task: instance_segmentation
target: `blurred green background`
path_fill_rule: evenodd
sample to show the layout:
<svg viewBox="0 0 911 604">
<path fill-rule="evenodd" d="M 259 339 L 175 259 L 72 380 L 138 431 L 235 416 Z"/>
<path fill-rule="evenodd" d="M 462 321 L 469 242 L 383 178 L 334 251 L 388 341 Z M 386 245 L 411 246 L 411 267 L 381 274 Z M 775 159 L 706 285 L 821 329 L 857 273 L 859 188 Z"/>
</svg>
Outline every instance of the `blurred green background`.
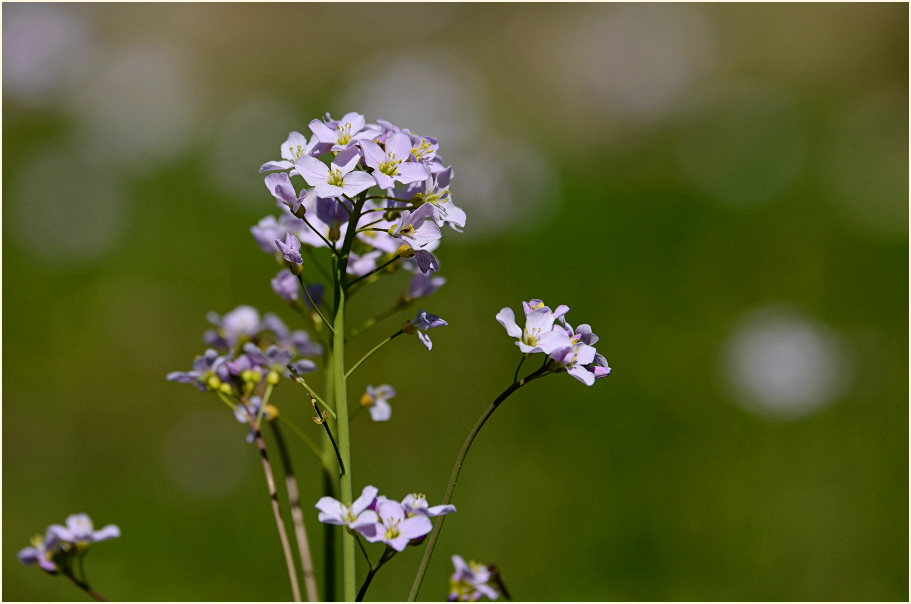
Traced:
<svg viewBox="0 0 911 604">
<path fill-rule="evenodd" d="M 590 388 L 562 375 L 528 385 L 499 409 L 473 446 L 421 595 L 445 599 L 452 553 L 498 565 L 514 597 L 523 600 L 906 600 L 908 596 L 908 7 L 904 5 L 292 5 L 3 5 L 3 599 L 11 600 L 81 599 L 74 587 L 15 561 L 31 535 L 77 511 L 122 528 L 123 538 L 93 547 L 87 566 L 94 586 L 110 598 L 148 600 L 265 600 L 291 597 L 256 453 L 244 440 L 245 431 L 214 397 L 163 379 L 202 352 L 206 313 L 249 303 L 299 325 L 268 285 L 278 268 L 250 237 L 249 227 L 274 209 L 257 167 L 278 157 L 278 144 L 313 118 L 355 110 L 440 138 L 442 156 L 455 167 L 454 198 L 470 216 L 465 234 L 447 233 L 439 254 L 447 286 L 421 306 L 448 319 L 429 354 L 414 340 L 398 339 L 352 379 L 352 398 L 368 384 L 391 383 L 399 390 L 389 424 L 373 424 L 362 414 L 353 425 L 354 485 L 373 484 L 392 498 L 418 489 L 439 502 L 458 446 L 482 409 L 508 384 L 519 354 L 493 315 L 532 296 L 571 306 L 570 323 L 591 323 L 614 374 Z M 421 555 L 414 547 L 388 564 L 371 587 L 372 599 L 404 600 Z M 392 302 L 407 281 L 399 274 L 354 302 L 351 323 Z M 299 389 L 287 384 L 275 392 L 281 411 L 317 435 Z M 293 443 L 305 503 L 321 496 L 317 463 Z M 357 339 L 349 353 L 354 360 L 412 313 L 414 308 Z M 309 502 L 305 512 L 318 558 L 323 536 Z"/>
</svg>

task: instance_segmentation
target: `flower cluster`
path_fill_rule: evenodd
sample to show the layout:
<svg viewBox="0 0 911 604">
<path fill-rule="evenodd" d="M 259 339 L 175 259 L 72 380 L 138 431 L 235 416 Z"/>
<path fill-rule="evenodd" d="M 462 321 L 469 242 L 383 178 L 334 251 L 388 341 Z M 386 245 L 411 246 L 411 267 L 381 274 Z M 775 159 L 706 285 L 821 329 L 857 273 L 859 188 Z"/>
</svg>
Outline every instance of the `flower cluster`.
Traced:
<svg viewBox="0 0 911 604">
<path fill-rule="evenodd" d="M 289 378 L 291 369 L 296 373 L 304 373 L 316 371 L 316 364 L 305 357 L 320 355 L 323 349 L 319 342 L 314 342 L 305 330 L 290 331 L 281 319 L 273 314 L 267 313 L 261 317 L 259 312 L 251 306 L 240 306 L 222 316 L 210 312 L 207 319 L 215 326 L 204 334 L 204 341 L 211 347 L 194 361 L 192 370 L 188 372 L 175 371 L 167 375 L 167 380 L 185 383 L 191 383 L 201 390 L 216 391 L 231 395 L 252 390 L 261 384 L 276 385 L 283 378 Z"/>
<path fill-rule="evenodd" d="M 372 543 L 381 542 L 398 552 L 403 551 L 407 546 L 420 544 L 433 527 L 429 518 L 455 512 L 455 506 L 448 505 L 429 506 L 425 496 L 420 494 L 410 494 L 400 502 L 378 495 L 378 489 L 372 486 L 365 486 L 359 498 L 349 505 L 330 497 L 322 497 L 315 506 L 319 511 L 318 520 L 326 524 L 343 525 Z"/>
<path fill-rule="evenodd" d="M 498 599 L 498 592 L 488 584 L 492 577 L 490 567 L 474 561 L 466 562 L 460 555 L 453 555 L 451 559 L 455 569 L 450 579 L 450 587 L 448 601 L 479 601 L 483 595 L 492 600 Z"/>
<path fill-rule="evenodd" d="M 25 565 L 37 563 L 41 569 L 49 573 L 57 573 L 63 565 L 67 564 L 69 558 L 74 551 L 79 550 L 83 551 L 89 544 L 115 538 L 120 536 L 120 530 L 116 525 L 110 524 L 99 530 L 95 531 L 91 518 L 85 514 L 74 514 L 67 517 L 65 526 L 57 524 L 47 527 L 44 536 L 37 534 L 31 539 L 31 546 L 18 551 L 18 559 Z"/>
<path fill-rule="evenodd" d="M 523 302 L 525 318 L 525 328 L 520 328 L 516 322 L 515 314 L 511 308 L 505 307 L 496 315 L 496 319 L 506 330 L 508 335 L 517 338 L 516 344 L 524 354 L 544 353 L 549 356 L 554 367 L 560 371 L 565 371 L 581 382 L 589 386 L 594 384 L 595 380 L 609 375 L 611 370 L 604 356 L 598 353 L 594 347 L 599 338 L 592 331 L 588 324 L 579 325 L 575 330 L 564 320 L 569 307 L 563 304 L 552 310 L 539 299 Z"/>
<path fill-rule="evenodd" d="M 412 259 L 400 264 L 418 275 L 439 270 L 439 263 L 434 253 L 442 236 L 441 227 L 447 225 L 459 232 L 465 225 L 465 212 L 453 203 L 450 190 L 453 169 L 444 165 L 436 138 L 416 134 L 383 120 L 368 124 L 362 114 L 351 112 L 336 120 L 327 114 L 323 120 L 314 119 L 309 123 L 310 137 L 293 131 L 279 149 L 282 159 L 263 164 L 259 172 L 269 172 L 264 181 L 280 210 L 280 215 L 264 217 L 251 231 L 258 245 L 289 265 L 292 273 L 302 271 L 302 252 L 310 248 L 332 247 L 337 250 L 350 229 L 355 229 L 346 272 L 354 278 L 367 275 L 394 258 Z M 288 274 L 280 273 L 272 283 L 277 294 L 290 301 L 297 298 L 297 290 Z M 359 201 L 360 207 L 358 224 L 351 224 L 352 212 Z M 296 186 L 293 179 L 298 176 L 303 182 Z"/>
</svg>

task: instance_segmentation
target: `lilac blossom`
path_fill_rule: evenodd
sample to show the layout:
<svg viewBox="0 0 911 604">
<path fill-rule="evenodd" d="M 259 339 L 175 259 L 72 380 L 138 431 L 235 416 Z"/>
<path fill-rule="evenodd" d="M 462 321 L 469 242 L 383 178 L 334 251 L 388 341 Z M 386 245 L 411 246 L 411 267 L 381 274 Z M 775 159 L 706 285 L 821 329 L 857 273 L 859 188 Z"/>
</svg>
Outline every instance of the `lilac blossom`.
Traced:
<svg viewBox="0 0 911 604">
<path fill-rule="evenodd" d="M 376 422 L 388 421 L 391 416 L 391 407 L 387 400 L 396 396 L 396 392 L 393 387 L 387 384 L 383 384 L 374 388 L 372 385 L 367 385 L 365 394 L 360 398 L 361 405 L 368 408 L 372 420 Z"/>
<path fill-rule="evenodd" d="M 352 197 L 371 187 L 375 184 L 374 176 L 362 171 L 353 171 L 360 159 L 357 147 L 352 147 L 336 156 L 328 167 L 321 161 L 313 157 L 302 158 L 292 172 L 298 174 L 304 178 L 308 185 L 313 186 L 317 197 L 327 198 L 338 197 L 345 195 Z"/>
<path fill-rule="evenodd" d="M 455 506 L 448 504 L 433 506 L 429 506 L 425 494 L 414 493 L 406 496 L 401 502 L 408 516 L 420 515 L 430 517 L 435 517 L 455 512 L 456 510 Z"/>
<path fill-rule="evenodd" d="M 341 151 L 362 140 L 372 139 L 381 133 L 375 126 L 367 126 L 364 115 L 354 112 L 346 113 L 339 121 L 331 120 L 328 115 L 326 122 L 316 119 L 312 120 L 309 124 L 309 128 L 320 143 L 331 144 L 331 151 Z"/>
<path fill-rule="evenodd" d="M 438 316 L 420 310 L 416 318 L 409 321 L 404 324 L 402 330 L 406 334 L 412 335 L 416 333 L 428 351 L 432 349 L 432 343 L 429 337 L 424 332 L 430 329 L 447 325 L 449 324 Z"/>
<path fill-rule="evenodd" d="M 440 229 L 433 220 L 433 205 L 425 204 L 413 212 L 407 210 L 403 211 L 398 223 L 388 229 L 389 234 L 407 244 L 413 251 L 415 261 L 422 272 L 434 271 L 439 269 L 439 264 L 435 257 L 427 248 L 441 237 Z"/>
<path fill-rule="evenodd" d="M 550 355 L 553 360 L 559 363 L 566 369 L 567 373 L 587 386 L 593 385 L 596 379 L 609 375 L 610 369 L 605 358 L 597 352 L 593 345 L 600 339 L 594 334 L 588 324 L 583 324 L 577 327 L 575 331 L 561 316 L 560 319 L 566 334 L 569 338 L 569 345 L 553 351 Z"/>
<path fill-rule="evenodd" d="M 43 538 L 39 533 L 30 540 L 31 546 L 24 548 L 18 552 L 17 557 L 22 564 L 27 565 L 37 563 L 40 568 L 46 572 L 53 574 L 58 571 L 58 567 L 53 558 L 59 539 L 56 535 L 48 529 Z"/>
<path fill-rule="evenodd" d="M 224 383 L 228 382 L 230 378 L 227 364 L 228 358 L 221 356 L 215 349 L 207 349 L 203 355 L 196 358 L 193 363 L 193 369 L 188 372 L 174 371 L 167 375 L 167 380 L 182 383 L 192 383 L 199 389 L 203 391 L 209 389 L 216 390 Z"/>
<path fill-rule="evenodd" d="M 265 177 L 265 183 L 270 192 L 279 202 L 292 209 L 296 213 L 302 203 L 307 199 L 308 193 L 306 189 L 302 189 L 299 195 L 296 193 L 294 188 L 287 173 L 282 172 L 270 174 Z"/>
<path fill-rule="evenodd" d="M 293 130 L 289 135 L 288 139 L 282 144 L 280 152 L 283 159 L 279 161 L 271 161 L 264 164 L 260 167 L 259 172 L 264 172 L 276 170 L 286 170 L 294 167 L 296 163 L 300 158 L 309 156 L 318 142 L 317 137 L 313 137 L 309 143 L 304 135 Z"/>
<path fill-rule="evenodd" d="M 431 205 L 434 211 L 433 219 L 441 226 L 448 223 L 455 230 L 461 232 L 466 222 L 466 215 L 463 209 L 459 208 L 452 202 L 449 184 L 453 175 L 452 167 L 448 167 L 433 174 L 425 180 L 408 186 L 401 190 L 399 197 L 406 199 L 411 199 Z"/>
<path fill-rule="evenodd" d="M 270 215 L 262 219 L 254 226 L 249 229 L 255 240 L 262 250 L 268 253 L 275 253 L 276 249 L 274 241 L 283 237 L 287 231 L 279 222 L 275 217 Z"/>
<path fill-rule="evenodd" d="M 221 328 L 222 335 L 230 347 L 235 346 L 243 338 L 251 338 L 259 331 L 260 323 L 260 315 L 257 309 L 248 305 L 242 305 L 220 317 L 215 313 L 208 314 L 210 322 Z"/>
<path fill-rule="evenodd" d="M 351 275 L 357 277 L 363 276 L 371 272 L 377 268 L 377 260 L 383 253 L 377 250 L 360 255 L 353 252 L 349 252 L 349 261 L 345 272 Z"/>
<path fill-rule="evenodd" d="M 544 307 L 534 310 L 526 315 L 526 325 L 524 329 L 519 328 L 515 320 L 515 315 L 512 309 L 505 306 L 496 316 L 497 321 L 503 325 L 509 335 L 518 339 L 516 343 L 522 352 L 526 354 L 542 352 L 549 354 L 560 348 L 570 345 L 569 338 L 563 329 L 554 326 L 555 319 L 554 314 L 549 308 Z"/>
<path fill-rule="evenodd" d="M 276 239 L 274 243 L 282 254 L 284 260 L 293 265 L 300 265 L 303 261 L 300 253 L 301 247 L 300 241 L 291 233 L 287 233 L 284 242 Z"/>
<path fill-rule="evenodd" d="M 319 510 L 318 520 L 326 524 L 341 525 L 347 526 L 350 530 L 365 531 L 371 536 L 376 534 L 376 525 L 378 521 L 377 513 L 371 508 L 376 500 L 378 489 L 368 484 L 362 491 L 361 495 L 352 504 L 347 505 L 333 498 L 326 496 L 320 498 L 315 507 Z"/>
<path fill-rule="evenodd" d="M 424 180 L 429 176 L 429 172 L 421 163 L 407 161 L 411 154 L 411 138 L 405 133 L 393 133 L 385 140 L 385 150 L 371 140 L 363 140 L 359 143 L 364 154 L 364 160 L 367 165 L 374 170 L 373 176 L 380 187 L 385 189 L 392 188 L 396 181 L 406 184 Z"/>
<path fill-rule="evenodd" d="M 374 525 L 372 534 L 366 527 L 360 531 L 369 542 L 382 542 L 399 552 L 403 551 L 413 540 L 420 540 L 433 530 L 431 522 L 426 516 L 420 515 L 408 517 L 405 509 L 401 503 L 389 499 L 378 503 L 376 514 L 378 521 Z"/>
<path fill-rule="evenodd" d="M 252 343 L 248 343 L 244 345 L 244 353 L 255 363 L 268 370 L 267 380 L 274 385 L 278 380 L 278 376 L 287 376 L 288 372 L 287 368 L 293 356 L 292 352 L 274 345 L 270 346 L 264 351 Z M 304 358 L 291 364 L 296 373 L 306 373 L 316 371 L 316 365 L 311 361 Z"/>
<path fill-rule="evenodd" d="M 289 302 L 297 302 L 300 298 L 300 286 L 297 277 L 287 269 L 282 269 L 271 281 L 271 285 L 274 292 L 283 299 Z"/>
<path fill-rule="evenodd" d="M 437 139 L 432 137 L 427 137 L 415 135 L 410 135 L 411 150 L 410 151 L 411 155 L 416 161 L 429 163 L 435 159 L 439 146 Z"/>
<path fill-rule="evenodd" d="M 59 541 L 74 544 L 88 544 L 120 537 L 120 528 L 116 525 L 110 524 L 95 532 L 91 518 L 86 514 L 74 514 L 67 517 L 65 526 L 55 524 L 48 527 L 48 533 L 52 533 Z"/>
<path fill-rule="evenodd" d="M 305 330 L 296 330 L 290 334 L 287 342 L 296 352 L 298 356 L 316 356 L 323 354 L 323 346 L 318 342 L 313 341 L 310 335 Z M 319 302 L 318 298 L 314 297 L 315 301 Z M 309 290 L 313 286 L 307 286 Z"/>
<path fill-rule="evenodd" d="M 467 563 L 460 555 L 453 555 L 451 559 L 455 570 L 450 579 L 450 589 L 448 601 L 479 601 L 483 595 L 494 601 L 499 595 L 497 591 L 487 584 L 491 579 L 491 573 L 488 566 L 472 561 Z"/>
</svg>

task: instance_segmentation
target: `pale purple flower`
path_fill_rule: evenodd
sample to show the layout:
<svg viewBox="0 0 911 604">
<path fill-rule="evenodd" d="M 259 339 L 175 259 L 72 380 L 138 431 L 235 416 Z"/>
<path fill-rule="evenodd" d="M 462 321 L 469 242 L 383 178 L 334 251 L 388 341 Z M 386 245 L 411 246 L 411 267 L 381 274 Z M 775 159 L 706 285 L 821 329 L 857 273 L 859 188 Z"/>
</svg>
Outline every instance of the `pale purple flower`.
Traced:
<svg viewBox="0 0 911 604">
<path fill-rule="evenodd" d="M 279 222 L 275 217 L 270 215 L 262 219 L 254 226 L 249 229 L 256 242 L 262 250 L 268 253 L 276 253 L 276 247 L 274 241 L 283 237 L 287 231 Z"/>
<path fill-rule="evenodd" d="M 491 574 L 489 567 L 473 560 L 467 563 L 460 555 L 453 555 L 451 559 L 455 570 L 450 579 L 450 589 L 448 601 L 479 601 L 483 595 L 492 600 L 496 600 L 499 593 L 487 584 L 491 579 Z"/>
<path fill-rule="evenodd" d="M 441 238 L 441 231 L 433 220 L 434 209 L 432 204 L 425 204 L 413 212 L 407 210 L 403 211 L 397 224 L 389 229 L 389 234 L 403 241 L 415 250 L 425 248 L 428 244 Z"/>
<path fill-rule="evenodd" d="M 22 564 L 27 565 L 37 563 L 42 570 L 52 574 L 58 572 L 58 567 L 53 558 L 59 539 L 55 534 L 48 529 L 43 538 L 39 533 L 30 540 L 31 546 L 24 548 L 18 552 L 17 557 Z"/>
<path fill-rule="evenodd" d="M 300 158 L 309 156 L 318 142 L 317 138 L 313 137 L 309 143 L 304 135 L 293 130 L 289 135 L 288 139 L 282 144 L 280 152 L 283 159 L 279 161 L 270 161 L 260 167 L 259 172 L 263 172 L 277 170 L 286 170 L 294 167 L 296 163 Z"/>
<path fill-rule="evenodd" d="M 362 491 L 361 495 L 352 504 L 347 505 L 333 498 L 326 496 L 320 498 L 315 507 L 319 510 L 318 520 L 326 524 L 343 525 L 352 530 L 366 529 L 367 533 L 371 535 L 376 535 L 375 525 L 378 521 L 377 513 L 370 508 L 374 503 L 379 490 L 369 484 Z"/>
<path fill-rule="evenodd" d="M 385 500 L 378 504 L 376 514 L 379 520 L 375 525 L 373 534 L 368 534 L 368 530 L 362 530 L 361 534 L 370 542 L 382 542 L 399 552 L 403 551 L 412 540 L 419 540 L 432 531 L 431 521 L 426 516 L 420 515 L 408 517 L 405 509 L 400 502 Z"/>
<path fill-rule="evenodd" d="M 308 193 L 306 189 L 302 189 L 299 195 L 296 193 L 294 188 L 287 173 L 282 172 L 270 174 L 265 177 L 265 183 L 268 189 L 276 199 L 278 201 L 296 212 L 302 203 L 306 200 Z"/>
<path fill-rule="evenodd" d="M 446 321 L 437 316 L 421 310 L 415 319 L 405 323 L 401 331 L 407 334 L 417 334 L 420 340 L 424 345 L 428 351 L 432 349 L 432 343 L 429 337 L 424 332 L 429 329 L 449 325 Z"/>
<path fill-rule="evenodd" d="M 397 181 L 405 184 L 425 180 L 429 175 L 428 171 L 420 162 L 409 162 L 411 151 L 411 138 L 405 133 L 393 133 L 385 141 L 385 150 L 371 140 L 363 140 L 359 143 L 364 154 L 364 160 L 367 166 L 374 169 L 373 176 L 380 187 L 385 189 L 392 188 Z"/>
<path fill-rule="evenodd" d="M 58 525 L 52 525 L 48 528 L 48 532 L 53 534 L 59 541 L 75 544 L 83 543 L 87 544 L 120 537 L 120 529 L 116 525 L 110 524 L 97 531 L 94 530 L 93 523 L 90 517 L 86 514 L 74 514 L 67 517 L 66 526 Z"/>
<path fill-rule="evenodd" d="M 496 316 L 497 321 L 503 325 L 509 335 L 518 339 L 516 343 L 522 352 L 527 354 L 542 352 L 549 354 L 560 348 L 570 346 L 570 339 L 563 328 L 554 325 L 555 318 L 554 313 L 545 307 L 539 308 L 527 314 L 525 329 L 519 328 L 515 320 L 515 315 L 512 309 L 505 306 Z"/>
<path fill-rule="evenodd" d="M 359 255 L 353 252 L 349 252 L 349 260 L 346 271 L 349 275 L 357 277 L 364 276 L 377 268 L 377 260 L 382 255 L 382 251 L 373 251 L 362 255 Z"/>
<path fill-rule="evenodd" d="M 362 171 L 353 171 L 360 159 L 359 151 L 355 146 L 338 154 L 328 167 L 321 161 L 312 157 L 302 158 L 292 172 L 302 176 L 310 186 L 314 186 L 317 197 L 326 198 L 338 197 L 345 195 L 352 197 L 373 186 L 375 181 L 372 175 Z"/>
<path fill-rule="evenodd" d="M 436 158 L 439 147 L 437 139 L 432 137 L 427 137 L 415 135 L 410 135 L 411 150 L 410 151 L 412 157 L 417 161 L 428 163 L 433 161 Z"/>
<path fill-rule="evenodd" d="M 411 279 L 406 296 L 406 300 L 414 300 L 429 296 L 433 294 L 445 284 L 446 280 L 444 277 L 431 275 L 426 273 L 417 273 Z"/>
<path fill-rule="evenodd" d="M 315 356 L 323 353 L 323 346 L 318 342 L 313 341 L 310 335 L 305 330 L 297 330 L 291 333 L 287 343 L 295 350 L 298 356 Z M 307 286 L 309 290 L 316 286 Z M 319 298 L 314 297 L 315 301 L 319 302 Z"/>
<path fill-rule="evenodd" d="M 193 363 L 193 369 L 189 372 L 171 371 L 167 376 L 166 380 L 182 383 L 192 383 L 199 389 L 203 391 L 209 389 L 216 390 L 224 383 L 229 381 L 230 377 L 227 365 L 228 358 L 220 355 L 215 349 L 207 349 L 203 355 L 196 358 Z"/>
<path fill-rule="evenodd" d="M 406 496 L 401 502 L 408 516 L 421 515 L 429 517 L 435 517 L 455 512 L 456 510 L 455 506 L 449 504 L 433 506 L 429 506 L 425 494 L 414 493 Z"/>
<path fill-rule="evenodd" d="M 330 150 L 341 151 L 361 140 L 372 139 L 381 133 L 375 126 L 367 127 L 364 115 L 354 112 L 345 114 L 339 121 L 329 119 L 328 114 L 326 122 L 315 119 L 310 122 L 309 127 L 319 142 L 332 145 Z"/>
<path fill-rule="evenodd" d="M 287 233 L 284 242 L 277 239 L 274 242 L 282 254 L 283 258 L 288 262 L 295 265 L 300 265 L 303 261 L 300 253 L 301 247 L 300 241 L 292 233 Z"/>
<path fill-rule="evenodd" d="M 522 302 L 524 313 L 526 317 L 533 311 L 541 309 L 546 309 L 549 313 L 552 310 L 539 299 L 532 299 L 532 300 Z M 565 326 L 565 322 L 562 317 L 569 311 L 569 307 L 567 305 L 561 304 L 552 313 L 555 319 L 559 319 Z M 572 335 L 572 330 L 570 329 L 569 335 Z"/>
<path fill-rule="evenodd" d="M 588 324 L 583 324 L 577 327 L 575 331 L 560 316 L 565 332 L 569 337 L 569 345 L 557 349 L 549 355 L 552 359 L 564 366 L 568 374 L 588 386 L 593 385 L 596 379 L 609 375 L 610 369 L 605 358 L 597 352 L 593 345 L 600 339 L 594 334 Z"/>
<path fill-rule="evenodd" d="M 452 202 L 449 184 L 453 175 L 452 167 L 450 167 L 430 175 L 425 181 L 412 184 L 401 191 L 400 196 L 406 199 L 411 199 L 433 205 L 434 213 L 433 218 L 438 225 L 448 224 L 456 231 L 461 232 L 466 222 L 466 213 Z"/>
<path fill-rule="evenodd" d="M 260 315 L 257 309 L 248 305 L 242 305 L 237 307 L 220 318 L 220 324 L 223 336 L 232 348 L 242 338 L 251 338 L 259 331 L 260 321 Z M 210 316 L 210 320 L 218 315 L 214 314 Z M 217 325 L 219 324 L 211 321 Z"/>
<path fill-rule="evenodd" d="M 391 407 L 389 404 L 388 399 L 396 396 L 396 391 L 389 384 L 384 384 L 374 388 L 372 385 L 367 385 L 365 394 L 361 396 L 360 404 L 368 408 L 372 420 L 377 422 L 388 421 L 391 416 Z"/>
<path fill-rule="evenodd" d="M 271 281 L 271 285 L 274 292 L 283 299 L 289 302 L 297 302 L 300 298 L 300 286 L 297 277 L 287 269 L 282 269 Z"/>
</svg>

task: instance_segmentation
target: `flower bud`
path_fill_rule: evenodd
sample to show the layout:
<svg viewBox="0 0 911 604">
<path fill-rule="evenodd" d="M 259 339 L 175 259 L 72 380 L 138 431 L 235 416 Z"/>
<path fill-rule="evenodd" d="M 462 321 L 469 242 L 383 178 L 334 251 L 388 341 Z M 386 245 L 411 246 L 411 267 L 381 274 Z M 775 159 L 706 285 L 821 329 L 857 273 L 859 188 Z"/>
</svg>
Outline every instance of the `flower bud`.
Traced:
<svg viewBox="0 0 911 604">
<path fill-rule="evenodd" d="M 269 422 L 274 419 L 278 416 L 279 412 L 278 408 L 271 404 L 267 404 L 264 410 L 264 415 Z"/>
<path fill-rule="evenodd" d="M 370 394 L 365 392 L 362 396 L 360 400 L 360 404 L 363 406 L 368 407 L 372 405 L 373 401 L 373 399 Z"/>
<path fill-rule="evenodd" d="M 268 384 L 273 385 L 277 385 L 280 381 L 281 377 L 279 373 L 275 370 L 271 370 L 267 375 L 266 380 Z"/>
<path fill-rule="evenodd" d="M 218 390 L 222 383 L 220 379 L 216 376 L 212 375 L 207 379 L 206 383 L 208 387 L 212 390 Z"/>
</svg>

